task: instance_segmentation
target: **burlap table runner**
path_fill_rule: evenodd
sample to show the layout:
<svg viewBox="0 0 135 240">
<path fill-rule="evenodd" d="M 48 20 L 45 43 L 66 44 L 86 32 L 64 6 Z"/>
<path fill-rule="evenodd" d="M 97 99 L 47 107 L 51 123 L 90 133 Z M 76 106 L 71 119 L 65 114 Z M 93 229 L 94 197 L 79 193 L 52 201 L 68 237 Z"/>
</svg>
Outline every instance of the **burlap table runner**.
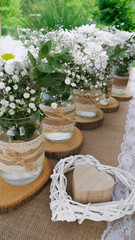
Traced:
<svg viewBox="0 0 135 240">
<path fill-rule="evenodd" d="M 51 213 L 49 205 L 50 203 L 49 195 L 50 193 L 50 182 L 47 187 L 34 199 L 25 205 L 16 210 L 13 211 L 6 214 L 0 214 L 0 240 L 63 240 L 100 240 L 103 233 L 107 226 L 107 222 L 97 222 L 86 220 L 80 225 L 76 222 L 71 223 L 63 222 L 51 222 Z M 103 164 L 114 166 L 118 165 L 117 157 L 121 151 L 121 144 L 123 141 L 123 136 L 125 132 L 125 125 L 126 117 L 128 109 L 128 102 L 120 102 L 120 107 L 117 113 L 113 113 L 105 114 L 104 122 L 103 126 L 97 129 L 89 131 L 83 131 L 84 139 L 84 144 L 82 149 L 81 154 L 90 154 L 94 156 Z M 72 173 L 68 173 L 67 177 L 68 179 L 68 187 L 67 192 L 72 195 L 71 187 L 72 179 Z M 54 167 L 57 162 L 56 160 L 51 160 L 51 165 Z"/>
</svg>

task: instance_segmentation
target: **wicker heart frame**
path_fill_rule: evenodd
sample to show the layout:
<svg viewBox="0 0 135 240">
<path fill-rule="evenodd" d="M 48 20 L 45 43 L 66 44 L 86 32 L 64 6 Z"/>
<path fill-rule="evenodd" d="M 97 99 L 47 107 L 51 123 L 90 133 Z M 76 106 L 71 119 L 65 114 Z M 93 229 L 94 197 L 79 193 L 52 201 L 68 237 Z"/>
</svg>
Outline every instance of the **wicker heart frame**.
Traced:
<svg viewBox="0 0 135 240">
<path fill-rule="evenodd" d="M 130 215 L 134 213 L 135 209 L 135 179 L 127 172 L 121 169 L 105 165 L 100 164 L 98 160 L 94 157 L 90 155 L 74 155 L 76 156 L 71 156 L 60 160 L 55 167 L 51 176 L 52 182 L 50 188 L 50 200 L 51 198 L 50 208 L 52 211 L 52 221 L 62 221 L 73 222 L 77 220 L 80 225 L 85 219 L 96 221 L 113 221 L 122 217 L 125 215 Z M 71 197 L 67 194 L 66 190 L 67 184 L 67 179 L 64 174 L 72 170 L 79 165 L 84 165 L 89 164 L 96 167 L 100 171 L 104 171 L 109 174 L 116 176 L 126 187 L 126 198 L 119 201 L 114 201 L 102 203 L 90 204 L 92 203 L 83 204 L 73 201 Z"/>
</svg>

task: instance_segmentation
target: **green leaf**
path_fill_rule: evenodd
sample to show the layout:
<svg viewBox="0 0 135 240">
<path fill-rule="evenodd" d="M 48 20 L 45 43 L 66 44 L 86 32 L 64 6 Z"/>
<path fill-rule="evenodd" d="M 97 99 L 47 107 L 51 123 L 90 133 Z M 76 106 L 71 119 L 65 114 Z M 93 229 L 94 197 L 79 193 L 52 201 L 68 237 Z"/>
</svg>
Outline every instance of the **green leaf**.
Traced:
<svg viewBox="0 0 135 240">
<path fill-rule="evenodd" d="M 39 53 L 39 58 L 41 59 L 46 57 L 47 55 L 47 53 L 48 55 L 50 51 L 52 46 L 52 42 L 50 41 L 47 42 L 40 48 Z"/>
<path fill-rule="evenodd" d="M 55 72 L 56 73 L 52 73 L 51 76 L 56 79 L 64 78 L 66 75 L 65 73 Z"/>
<path fill-rule="evenodd" d="M 57 68 L 61 69 L 62 67 L 62 63 L 61 65 L 60 60 L 56 59 L 52 58 L 54 57 L 48 56 L 50 57 L 46 57 L 49 63 L 55 67 L 56 68 Z"/>
<path fill-rule="evenodd" d="M 59 54 L 60 55 L 66 54 L 66 52 L 67 52 L 69 48 L 67 47 L 63 49 Z"/>
<path fill-rule="evenodd" d="M 49 53 L 52 47 L 52 41 L 50 40 L 45 43 L 48 47 L 48 48 Z"/>
<path fill-rule="evenodd" d="M 40 122 L 44 121 L 43 120 L 46 116 L 43 111 L 40 110 Z"/>
<path fill-rule="evenodd" d="M 112 52 L 111 51 L 107 51 L 107 55 L 110 57 L 113 56 Z"/>
<path fill-rule="evenodd" d="M 40 85 L 41 86 L 45 88 L 51 87 L 51 86 L 55 84 L 56 79 L 55 79 L 50 76 L 46 77 L 48 78 L 43 78 L 38 80 L 38 81 Z"/>
<path fill-rule="evenodd" d="M 28 74 L 28 75 L 30 79 L 33 79 L 33 75 L 30 71 Z"/>
<path fill-rule="evenodd" d="M 32 54 L 28 51 L 28 55 L 31 63 L 35 68 L 36 65 L 36 60 Z"/>
<path fill-rule="evenodd" d="M 69 97 L 70 95 L 70 93 L 68 92 L 66 92 L 62 94 L 62 100 L 66 101 Z"/>
<path fill-rule="evenodd" d="M 54 69 L 51 65 L 43 63 L 39 64 L 37 68 L 38 70 L 39 71 L 45 73 L 52 73 Z"/>
<path fill-rule="evenodd" d="M 73 60 L 73 57 L 69 55 L 64 55 L 60 56 L 61 61 L 62 60 L 69 61 Z"/>
</svg>

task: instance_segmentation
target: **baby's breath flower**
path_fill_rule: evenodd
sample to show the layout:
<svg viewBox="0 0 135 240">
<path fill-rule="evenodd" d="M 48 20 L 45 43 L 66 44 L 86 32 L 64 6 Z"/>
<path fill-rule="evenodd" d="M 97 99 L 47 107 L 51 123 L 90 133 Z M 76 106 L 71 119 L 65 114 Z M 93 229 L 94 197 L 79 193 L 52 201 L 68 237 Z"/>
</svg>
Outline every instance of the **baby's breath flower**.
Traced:
<svg viewBox="0 0 135 240">
<path fill-rule="evenodd" d="M 30 94 L 28 93 L 24 93 L 23 95 L 25 99 L 28 99 L 30 96 Z"/>
<path fill-rule="evenodd" d="M 0 77 L 3 77 L 4 76 L 3 72 L 0 72 Z"/>
<path fill-rule="evenodd" d="M 35 104 L 33 103 L 29 103 L 29 108 L 34 109 L 35 108 Z"/>
<path fill-rule="evenodd" d="M 14 96 L 12 95 L 9 96 L 10 101 L 14 101 Z"/>
<path fill-rule="evenodd" d="M 0 82 L 0 89 L 4 89 L 5 88 L 5 84 L 2 82 Z"/>
<path fill-rule="evenodd" d="M 57 103 L 54 103 L 54 101 L 51 105 L 52 110 L 53 109 L 56 109 L 57 107 Z"/>
<path fill-rule="evenodd" d="M 5 88 L 5 91 L 8 92 L 11 90 L 11 86 L 10 88 L 9 86 Z"/>
<path fill-rule="evenodd" d="M 69 85 L 71 81 L 70 78 L 67 77 L 65 80 L 65 82 L 68 86 Z"/>
<path fill-rule="evenodd" d="M 17 90 L 18 89 L 18 85 L 16 83 L 13 87 L 14 90 Z"/>
<path fill-rule="evenodd" d="M 31 94 L 34 94 L 35 92 L 34 88 L 33 90 L 32 88 L 30 91 Z"/>
<path fill-rule="evenodd" d="M 10 108 L 15 109 L 16 107 L 14 103 L 11 103 L 9 104 Z"/>
<path fill-rule="evenodd" d="M 12 109 L 10 109 L 9 112 L 10 115 L 14 115 L 15 113 L 16 112 Z"/>
</svg>

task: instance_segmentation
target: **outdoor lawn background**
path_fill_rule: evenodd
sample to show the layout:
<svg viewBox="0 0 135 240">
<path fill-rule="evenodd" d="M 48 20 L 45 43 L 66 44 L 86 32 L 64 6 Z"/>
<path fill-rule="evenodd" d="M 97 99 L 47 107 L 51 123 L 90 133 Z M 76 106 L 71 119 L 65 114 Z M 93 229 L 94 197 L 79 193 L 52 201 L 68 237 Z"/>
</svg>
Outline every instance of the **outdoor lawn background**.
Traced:
<svg viewBox="0 0 135 240">
<path fill-rule="evenodd" d="M 135 31 L 135 0 L 87 0 L 25 0 L 0 0 L 0 20 L 1 24 L 2 34 L 3 35 L 11 34 L 13 37 L 17 37 L 17 28 L 33 28 L 31 29 L 40 28 L 49 28 L 47 29 L 56 28 L 62 25 L 64 29 L 65 28 L 70 29 L 83 24 L 91 23 L 96 22 L 97 26 L 101 28 L 105 26 L 114 25 L 121 29 L 131 31 Z"/>
</svg>

